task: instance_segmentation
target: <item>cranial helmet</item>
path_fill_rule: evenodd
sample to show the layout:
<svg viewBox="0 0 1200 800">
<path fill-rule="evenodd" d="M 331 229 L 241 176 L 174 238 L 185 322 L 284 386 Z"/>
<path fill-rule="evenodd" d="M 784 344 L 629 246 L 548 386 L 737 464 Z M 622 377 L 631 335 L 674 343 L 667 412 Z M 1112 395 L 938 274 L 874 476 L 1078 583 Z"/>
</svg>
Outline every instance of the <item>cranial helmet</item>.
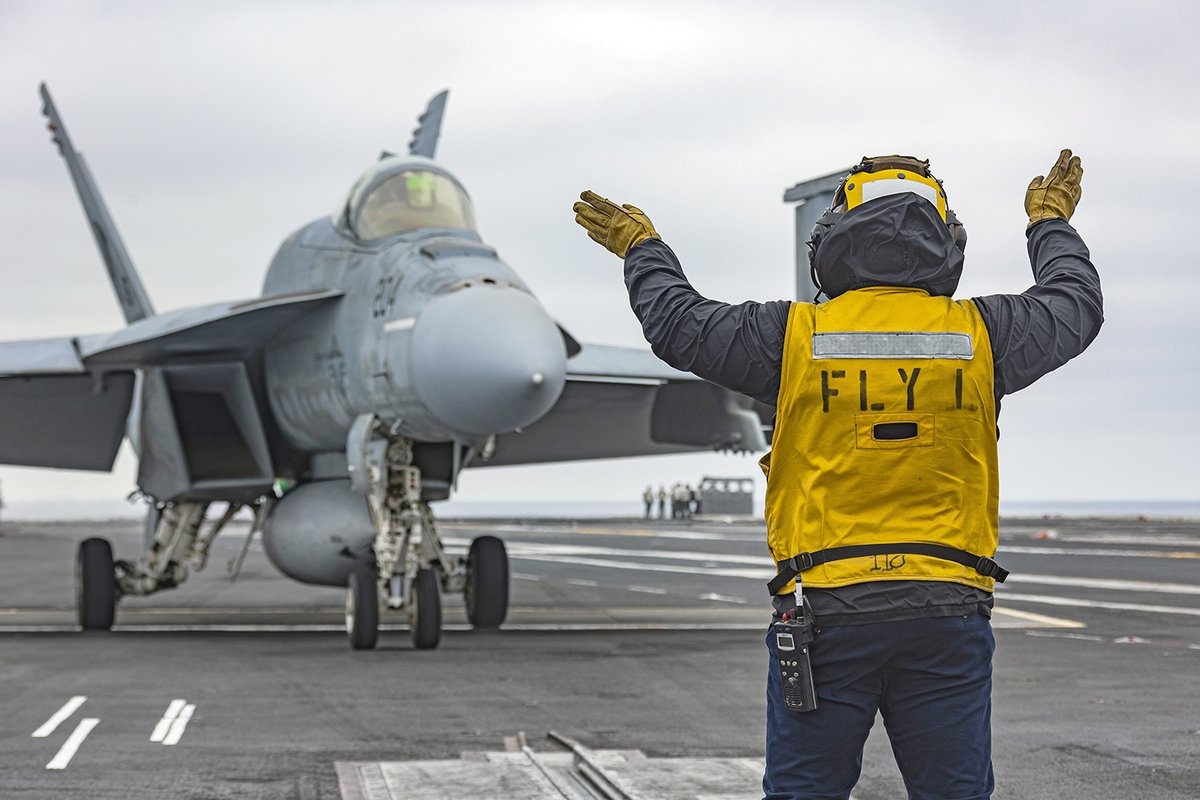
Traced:
<svg viewBox="0 0 1200 800">
<path fill-rule="evenodd" d="M 965 249 L 967 237 L 965 229 L 948 205 L 947 198 L 941 181 L 930 173 L 928 160 L 921 160 L 911 156 L 888 155 L 863 158 L 839 184 L 830 207 L 814 224 L 809 243 L 810 251 L 809 257 L 813 283 L 821 290 L 822 285 L 818 275 L 818 251 L 830 232 L 852 211 L 880 198 L 905 194 L 925 199 L 935 209 L 937 216 L 945 226 L 960 258 Z"/>
</svg>

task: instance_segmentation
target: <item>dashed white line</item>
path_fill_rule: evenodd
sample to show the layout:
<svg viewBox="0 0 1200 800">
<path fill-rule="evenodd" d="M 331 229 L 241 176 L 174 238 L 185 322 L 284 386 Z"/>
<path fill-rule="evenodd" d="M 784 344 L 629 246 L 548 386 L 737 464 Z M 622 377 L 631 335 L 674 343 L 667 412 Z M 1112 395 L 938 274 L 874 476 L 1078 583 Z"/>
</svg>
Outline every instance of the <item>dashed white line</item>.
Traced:
<svg viewBox="0 0 1200 800">
<path fill-rule="evenodd" d="M 513 572 L 510 577 L 517 580 L 536 581 L 534 582 L 543 580 L 543 576 L 524 573 L 519 573 Z"/>
<path fill-rule="evenodd" d="M 78 725 L 51 761 L 45 765 L 47 770 L 61 770 L 66 768 L 77 751 L 92 730 L 99 722 L 99 718 L 84 718 Z"/>
<path fill-rule="evenodd" d="M 713 601 L 740 604 L 746 604 L 750 601 L 744 598 L 714 593 L 706 593 L 699 596 L 699 600 Z"/>
<path fill-rule="evenodd" d="M 148 741 L 156 743 L 162 742 L 166 736 L 172 724 L 186 705 L 186 700 L 182 699 L 172 700 L 163 716 L 156 725 Z"/>
<path fill-rule="evenodd" d="M 173 722 L 168 733 L 161 743 L 166 746 L 172 746 L 177 744 L 183 734 L 188 722 L 194 713 L 195 708 L 195 704 L 187 704 L 183 708 Z"/>
<path fill-rule="evenodd" d="M 598 587 L 599 583 L 598 581 L 583 579 L 570 578 L 566 579 L 566 583 L 571 585 L 585 587 Z"/>
<path fill-rule="evenodd" d="M 667 590 L 662 588 L 631 585 L 626 588 L 630 591 L 658 595 L 667 595 Z"/>
<path fill-rule="evenodd" d="M 32 738 L 45 738 L 55 731 L 60 724 L 67 719 L 87 700 L 87 696 L 73 696 L 70 700 L 54 713 L 45 723 L 32 733 Z"/>
</svg>

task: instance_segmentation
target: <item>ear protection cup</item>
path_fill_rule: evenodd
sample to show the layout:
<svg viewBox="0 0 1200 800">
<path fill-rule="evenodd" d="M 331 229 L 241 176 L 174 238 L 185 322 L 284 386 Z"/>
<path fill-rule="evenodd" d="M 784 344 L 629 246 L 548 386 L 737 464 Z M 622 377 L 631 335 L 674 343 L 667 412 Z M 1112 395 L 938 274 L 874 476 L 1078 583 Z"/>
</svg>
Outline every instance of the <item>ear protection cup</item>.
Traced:
<svg viewBox="0 0 1200 800">
<path fill-rule="evenodd" d="M 816 221 L 810 234 L 810 238 L 807 243 L 809 250 L 808 254 L 811 280 L 818 291 L 811 301 L 815 303 L 822 292 L 822 287 L 817 275 L 816 266 L 816 255 L 823 237 L 841 218 L 844 212 L 839 208 L 830 208 Z"/>
<path fill-rule="evenodd" d="M 947 224 L 950 230 L 955 246 L 959 252 L 965 254 L 965 250 L 967 242 L 967 233 L 964 225 L 958 219 L 952 210 L 947 209 Z"/>
</svg>

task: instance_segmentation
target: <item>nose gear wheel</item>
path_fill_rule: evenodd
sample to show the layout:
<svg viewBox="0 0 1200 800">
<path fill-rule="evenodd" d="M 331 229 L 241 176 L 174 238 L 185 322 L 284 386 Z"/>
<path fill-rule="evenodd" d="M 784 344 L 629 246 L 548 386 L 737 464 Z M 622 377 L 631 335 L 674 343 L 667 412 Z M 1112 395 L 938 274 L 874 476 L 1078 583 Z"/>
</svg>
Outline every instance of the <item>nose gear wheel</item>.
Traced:
<svg viewBox="0 0 1200 800">
<path fill-rule="evenodd" d="M 418 571 L 415 578 L 409 608 L 409 619 L 413 644 L 416 649 L 431 649 L 437 647 L 441 633 L 441 609 L 439 581 L 435 570 L 427 568 Z"/>
<path fill-rule="evenodd" d="M 362 568 L 350 574 L 347 588 L 345 612 L 347 634 L 352 648 L 356 650 L 374 649 L 377 643 L 378 633 L 380 599 L 376 577 L 373 570 Z"/>
</svg>

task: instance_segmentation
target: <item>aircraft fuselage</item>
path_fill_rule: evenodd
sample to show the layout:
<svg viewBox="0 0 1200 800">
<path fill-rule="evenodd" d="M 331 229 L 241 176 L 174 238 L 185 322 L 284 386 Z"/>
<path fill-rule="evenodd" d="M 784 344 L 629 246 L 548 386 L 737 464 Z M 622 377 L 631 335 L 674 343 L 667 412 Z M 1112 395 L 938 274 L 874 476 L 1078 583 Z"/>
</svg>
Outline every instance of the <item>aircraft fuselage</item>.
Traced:
<svg viewBox="0 0 1200 800">
<path fill-rule="evenodd" d="M 265 349 L 265 375 L 269 402 L 279 428 L 295 448 L 308 451 L 343 451 L 350 426 L 359 415 L 370 413 L 400 423 L 402 432 L 414 440 L 480 443 L 492 434 L 510 431 L 536 421 L 554 404 L 563 388 L 567 356 L 559 329 L 517 274 L 472 232 L 423 230 L 371 243 L 359 242 L 341 232 L 330 218 L 322 218 L 302 228 L 283 243 L 270 266 L 262 292 L 268 296 L 332 288 L 345 292 L 338 303 L 290 328 Z"/>
</svg>

